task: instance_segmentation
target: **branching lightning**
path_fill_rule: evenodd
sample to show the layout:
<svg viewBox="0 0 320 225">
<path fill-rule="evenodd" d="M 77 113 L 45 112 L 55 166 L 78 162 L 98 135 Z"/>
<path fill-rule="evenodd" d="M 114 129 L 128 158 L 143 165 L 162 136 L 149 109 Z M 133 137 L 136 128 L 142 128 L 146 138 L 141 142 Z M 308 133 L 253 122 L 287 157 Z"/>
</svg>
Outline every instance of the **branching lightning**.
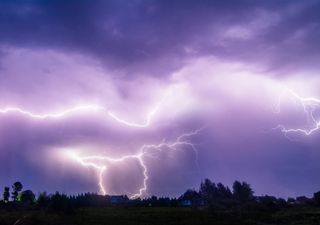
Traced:
<svg viewBox="0 0 320 225">
<path fill-rule="evenodd" d="M 303 134 L 308 136 L 320 129 L 320 118 L 316 118 L 315 113 L 318 108 L 319 111 L 320 107 L 320 99 L 313 97 L 302 97 L 300 96 L 292 90 L 288 88 L 285 89 L 285 90 L 280 96 L 278 101 L 276 113 L 280 113 L 281 109 L 281 102 L 284 95 L 288 95 L 292 96 L 295 100 L 297 102 L 301 105 L 309 123 L 311 124 L 310 128 L 287 128 L 283 125 L 279 125 L 275 128 L 279 129 L 286 135 L 290 133 L 298 133 Z"/>
<path fill-rule="evenodd" d="M 102 106 L 96 105 L 82 105 L 66 109 L 60 112 L 47 113 L 41 114 L 35 113 L 31 111 L 25 110 L 19 107 L 8 107 L 0 109 L 0 114 L 10 114 L 17 113 L 35 119 L 39 119 L 43 120 L 50 119 L 62 119 L 65 117 L 79 113 L 102 113 L 111 118 L 118 123 L 125 125 L 129 127 L 144 128 L 149 127 L 153 118 L 158 112 L 160 110 L 161 104 L 162 106 L 170 93 L 171 93 L 169 89 L 163 96 L 160 100 L 147 114 L 145 121 L 140 123 L 126 120 L 118 116 L 107 108 Z"/>
<path fill-rule="evenodd" d="M 97 112 L 102 110 L 106 110 L 103 107 L 90 105 L 82 105 L 84 106 L 79 106 L 68 109 L 61 112 L 54 113 L 38 114 L 28 111 L 25 110 L 18 107 L 9 107 L 2 109 L 0 109 L 0 113 L 5 114 L 13 113 L 17 113 L 36 119 L 40 119 L 44 120 L 46 119 L 61 118 L 69 115 L 72 114 L 80 112 Z"/>
<path fill-rule="evenodd" d="M 109 110 L 101 106 L 97 105 L 87 105 L 77 106 L 60 112 L 52 113 L 39 114 L 16 107 L 9 107 L 1 109 L 0 110 L 0 114 L 7 114 L 18 113 L 31 118 L 36 119 L 46 120 L 47 119 L 61 119 L 70 115 L 80 113 L 104 113 L 115 121 L 130 127 L 134 127 L 143 128 L 150 126 L 151 121 L 155 115 L 158 111 L 160 106 L 160 103 L 150 111 L 147 115 L 146 121 L 141 123 L 136 122 L 128 121 L 119 117 L 115 114 L 113 113 Z"/>
<path fill-rule="evenodd" d="M 3 114 L 18 113 L 29 117 L 35 119 L 39 119 L 43 120 L 50 119 L 61 119 L 68 116 L 72 114 L 83 113 L 104 113 L 115 121 L 124 125 L 132 127 L 143 128 L 150 126 L 151 121 L 153 117 L 157 112 L 159 109 L 159 103 L 157 106 L 150 111 L 147 115 L 146 121 L 141 123 L 134 122 L 128 121 L 119 117 L 115 114 L 105 108 L 101 106 L 91 105 L 84 105 L 75 107 L 62 111 L 63 112 L 51 113 L 39 114 L 16 107 L 10 107 L 2 109 L 0 109 L 0 113 Z"/>
<path fill-rule="evenodd" d="M 160 104 L 158 104 L 155 108 L 150 111 L 147 115 L 146 121 L 143 123 L 130 122 L 120 118 L 113 113 L 109 111 L 108 110 L 108 115 L 112 118 L 119 123 L 121 123 L 127 126 L 133 127 L 144 128 L 150 126 L 151 121 L 154 115 L 156 114 L 159 109 Z"/>
<path fill-rule="evenodd" d="M 109 165 L 116 163 L 121 163 L 130 160 L 136 160 L 140 165 L 143 178 L 141 185 L 137 193 L 133 194 L 130 198 L 136 198 L 146 194 L 148 187 L 147 182 L 149 178 L 149 171 L 145 161 L 147 157 L 152 157 L 153 153 L 165 150 L 174 151 L 184 149 L 183 147 L 187 147 L 193 151 L 195 155 L 195 163 L 198 167 L 198 152 L 196 146 L 187 139 L 197 134 L 205 127 L 203 127 L 192 132 L 182 134 L 173 142 L 168 142 L 164 141 L 159 144 L 146 144 L 141 147 L 136 154 L 131 154 L 120 157 L 115 157 L 100 155 L 81 156 L 74 151 L 64 151 L 64 156 L 76 161 L 82 166 L 92 168 L 96 170 L 98 174 L 98 184 L 101 194 L 106 195 L 107 192 L 103 182 L 105 173 Z M 101 113 L 109 117 L 118 123 L 129 127 L 142 128 L 146 128 L 150 126 L 153 119 L 159 111 L 170 92 L 166 92 L 163 98 L 147 113 L 145 121 L 140 123 L 132 121 L 128 121 L 120 117 L 105 107 L 97 105 L 81 105 L 58 112 L 54 112 L 41 114 L 30 111 L 17 107 L 8 107 L 0 109 L 0 114 L 19 114 L 35 119 L 43 120 L 56 119 L 60 119 L 77 114 L 84 113 Z"/>
<path fill-rule="evenodd" d="M 80 163 L 82 166 L 94 168 L 98 173 L 98 184 L 100 188 L 100 191 L 103 195 L 107 194 L 106 188 L 104 186 L 103 181 L 103 177 L 104 173 L 110 164 L 123 162 L 130 159 L 137 160 L 141 168 L 143 177 L 143 181 L 137 193 L 133 194 L 130 198 L 135 198 L 140 197 L 146 194 L 148 186 L 147 187 L 147 182 L 149 178 L 148 172 L 148 168 L 145 162 L 146 157 L 150 156 L 153 151 L 157 151 L 168 150 L 174 151 L 179 149 L 179 147 L 187 147 L 191 148 L 194 152 L 197 160 L 198 155 L 198 151 L 194 144 L 186 139 L 192 136 L 196 135 L 203 129 L 203 127 L 192 132 L 183 134 L 178 137 L 175 141 L 170 143 L 164 142 L 157 144 L 153 144 L 143 145 L 136 154 L 127 155 L 117 158 L 106 156 L 97 155 L 85 156 L 84 157 L 80 156 L 75 152 L 71 151 L 66 151 L 66 156 Z"/>
</svg>

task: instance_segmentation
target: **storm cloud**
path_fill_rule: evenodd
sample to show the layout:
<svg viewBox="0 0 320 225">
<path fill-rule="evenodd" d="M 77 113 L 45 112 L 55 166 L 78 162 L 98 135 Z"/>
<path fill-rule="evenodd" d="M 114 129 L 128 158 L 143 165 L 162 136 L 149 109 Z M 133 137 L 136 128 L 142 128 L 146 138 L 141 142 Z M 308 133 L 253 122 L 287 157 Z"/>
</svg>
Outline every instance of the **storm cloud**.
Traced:
<svg viewBox="0 0 320 225">
<path fill-rule="evenodd" d="M 283 92 L 288 88 L 303 97 L 319 97 L 319 46 L 320 0 L 296 1 L 262 1 L 244 0 L 212 1 L 168 0 L 99 1 L 80 0 L 56 1 L 10 1 L 0 2 L 0 112 L 9 108 L 22 109 L 0 114 L 0 152 L 1 178 L 0 185 L 4 186 L 18 180 L 34 190 L 63 191 L 67 193 L 98 192 L 96 171 L 65 158 L 62 152 L 72 149 L 84 156 L 95 154 L 119 157 L 128 154 L 137 154 L 144 144 L 173 143 L 180 135 L 203 127 L 200 133 L 186 138 L 197 147 L 198 155 L 189 147 L 180 146 L 177 152 L 164 148 L 160 151 L 154 151 L 145 160 L 149 175 L 147 195 L 151 194 L 176 196 L 188 188 L 197 188 L 200 181 L 206 177 L 229 184 L 236 179 L 245 180 L 251 183 L 257 194 L 273 194 L 279 196 L 310 194 L 319 189 L 318 167 L 318 131 L 309 136 L 301 135 L 285 136 L 280 129 L 275 129 L 279 124 L 290 127 L 310 126 L 304 110 L 294 96 Z M 109 193 L 135 193 L 141 184 L 143 177 L 141 165 L 135 160 L 111 166 L 104 178 Z M 59 118 L 38 119 L 29 115 L 57 114 L 82 105 L 99 106 L 104 110 L 76 112 Z M 131 124 L 148 124 L 139 127 Z M 279 97 L 282 104 L 279 109 Z"/>
</svg>

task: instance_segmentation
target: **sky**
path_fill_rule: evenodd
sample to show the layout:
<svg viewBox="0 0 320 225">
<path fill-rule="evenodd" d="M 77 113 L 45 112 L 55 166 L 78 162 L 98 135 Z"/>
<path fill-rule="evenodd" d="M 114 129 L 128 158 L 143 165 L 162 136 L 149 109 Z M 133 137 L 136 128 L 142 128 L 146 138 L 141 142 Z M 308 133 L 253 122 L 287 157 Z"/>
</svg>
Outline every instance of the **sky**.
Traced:
<svg viewBox="0 0 320 225">
<path fill-rule="evenodd" d="M 320 0 L 225 0 L 106 0 L 54 0 L 2 0 L 0 6 L 0 187 L 8 186 L 18 180 L 36 193 L 42 191 L 53 192 L 58 191 L 70 194 L 85 192 L 92 192 L 104 194 L 126 194 L 132 197 L 157 195 L 176 197 L 189 188 L 198 189 L 201 180 L 207 178 L 231 186 L 234 180 L 247 181 L 258 196 L 266 194 L 282 197 L 308 195 L 320 190 L 319 162 L 320 158 L 320 90 L 320 63 Z"/>
</svg>

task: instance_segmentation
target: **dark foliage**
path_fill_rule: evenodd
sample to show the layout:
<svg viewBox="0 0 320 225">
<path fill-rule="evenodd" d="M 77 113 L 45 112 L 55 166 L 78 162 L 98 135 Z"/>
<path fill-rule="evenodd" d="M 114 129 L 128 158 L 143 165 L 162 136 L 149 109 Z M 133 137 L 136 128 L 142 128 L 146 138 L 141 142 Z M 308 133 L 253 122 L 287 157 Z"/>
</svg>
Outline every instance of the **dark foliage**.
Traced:
<svg viewBox="0 0 320 225">
<path fill-rule="evenodd" d="M 26 190 L 22 192 L 20 197 L 20 201 L 23 203 L 28 204 L 33 204 L 35 201 L 35 194 L 30 190 Z"/>
<path fill-rule="evenodd" d="M 13 193 L 12 191 L 11 196 L 13 201 L 17 201 L 18 200 L 18 196 L 19 192 L 23 189 L 23 187 L 21 183 L 21 182 L 18 181 L 16 182 L 12 185 Z"/>
<path fill-rule="evenodd" d="M 3 200 L 6 204 L 9 200 L 10 194 L 10 188 L 9 187 L 5 187 L 4 189 L 3 196 Z"/>
<path fill-rule="evenodd" d="M 302 196 L 295 198 L 290 198 L 287 200 L 266 195 L 264 196 L 254 196 L 253 191 L 249 184 L 245 182 L 235 181 L 232 187 L 232 191 L 226 186 L 221 183 L 214 183 L 209 178 L 201 182 L 199 190 L 189 189 L 178 198 L 156 197 L 129 199 L 126 195 L 106 196 L 90 193 L 69 196 L 65 194 L 57 192 L 49 195 L 45 192 L 39 194 L 37 198 L 31 190 L 26 190 L 22 191 L 23 185 L 19 182 L 15 182 L 12 186 L 12 201 L 9 201 L 10 193 L 9 187 L 4 187 L 3 200 L 0 204 L 0 210 L 4 209 L 8 211 L 35 210 L 39 210 L 44 213 L 64 215 L 74 215 L 87 208 L 97 210 L 107 208 L 154 208 L 161 207 L 180 208 L 182 207 L 197 211 L 208 213 L 201 216 L 211 215 L 206 219 L 211 220 L 213 216 L 218 222 L 221 218 L 223 222 L 227 217 L 231 222 L 242 221 L 249 221 L 249 225 L 253 221 L 260 221 L 270 222 L 271 218 L 279 216 L 284 217 L 283 212 L 286 210 L 291 210 L 320 206 L 320 192 L 315 192 L 313 198 L 309 198 Z M 31 221 L 38 221 L 38 216 L 27 218 Z"/>
</svg>

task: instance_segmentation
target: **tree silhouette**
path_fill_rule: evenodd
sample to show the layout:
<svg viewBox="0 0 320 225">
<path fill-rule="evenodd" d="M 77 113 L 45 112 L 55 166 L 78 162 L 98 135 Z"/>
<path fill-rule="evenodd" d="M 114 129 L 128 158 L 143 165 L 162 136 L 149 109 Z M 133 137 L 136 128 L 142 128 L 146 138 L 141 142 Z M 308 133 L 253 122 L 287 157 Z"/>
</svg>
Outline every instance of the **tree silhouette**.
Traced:
<svg viewBox="0 0 320 225">
<path fill-rule="evenodd" d="M 10 188 L 9 187 L 5 187 L 4 190 L 3 195 L 3 199 L 6 204 L 9 200 L 10 194 Z"/>
<path fill-rule="evenodd" d="M 217 188 L 214 182 L 210 182 L 212 181 L 210 179 L 206 179 L 202 182 L 201 183 L 199 192 L 201 196 L 205 203 L 210 203 L 214 201 L 214 200 L 217 196 Z"/>
<path fill-rule="evenodd" d="M 46 192 L 43 192 L 39 194 L 37 201 L 38 206 L 43 207 L 47 206 L 50 199 L 50 198 L 47 194 Z"/>
<path fill-rule="evenodd" d="M 179 199 L 184 200 L 194 200 L 199 198 L 199 196 L 198 192 L 194 190 L 188 189 L 184 194 L 179 197 Z"/>
<path fill-rule="evenodd" d="M 15 202 L 16 201 L 18 200 L 18 196 L 19 192 L 23 189 L 23 184 L 22 186 L 21 182 L 18 181 L 16 182 L 12 185 L 13 192 L 10 194 L 12 194 L 12 198 Z"/>
<path fill-rule="evenodd" d="M 233 195 L 235 198 L 236 199 L 242 201 L 247 201 L 252 199 L 253 197 L 253 191 L 248 183 L 244 182 L 235 181 L 233 184 Z"/>
<path fill-rule="evenodd" d="M 30 190 L 26 190 L 22 192 L 21 195 L 21 202 L 30 204 L 34 203 L 35 197 L 34 193 Z"/>
<path fill-rule="evenodd" d="M 70 202 L 68 196 L 64 194 L 59 194 L 61 193 L 57 192 L 55 194 L 51 196 L 51 205 L 52 209 L 56 210 L 57 211 L 64 211 L 68 209 Z"/>
<path fill-rule="evenodd" d="M 320 191 L 317 192 L 313 194 L 313 198 L 316 204 L 319 205 L 320 205 Z"/>
<path fill-rule="evenodd" d="M 223 185 L 222 183 L 218 183 L 217 186 L 217 194 L 220 199 L 228 199 L 232 197 L 232 193 L 228 187 Z"/>
</svg>

